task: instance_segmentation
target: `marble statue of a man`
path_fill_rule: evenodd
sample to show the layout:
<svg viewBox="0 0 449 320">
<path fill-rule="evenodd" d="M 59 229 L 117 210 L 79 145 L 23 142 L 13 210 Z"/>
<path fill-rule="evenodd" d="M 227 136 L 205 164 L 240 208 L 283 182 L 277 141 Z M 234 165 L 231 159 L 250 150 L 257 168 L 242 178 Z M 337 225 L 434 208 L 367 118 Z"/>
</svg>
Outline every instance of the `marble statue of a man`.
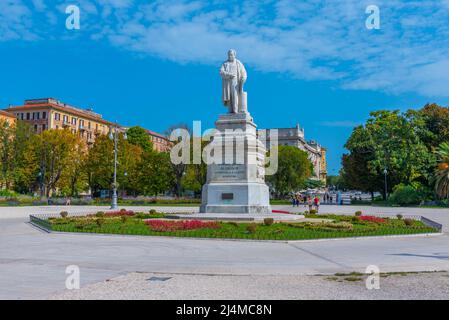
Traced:
<svg viewBox="0 0 449 320">
<path fill-rule="evenodd" d="M 223 104 L 228 107 L 230 113 L 238 113 L 241 105 L 243 93 L 243 86 L 247 78 L 247 74 L 244 65 L 240 61 L 236 59 L 236 51 L 232 49 L 228 51 L 228 60 L 223 63 L 220 70 L 220 74 L 222 78 L 222 96 Z"/>
</svg>

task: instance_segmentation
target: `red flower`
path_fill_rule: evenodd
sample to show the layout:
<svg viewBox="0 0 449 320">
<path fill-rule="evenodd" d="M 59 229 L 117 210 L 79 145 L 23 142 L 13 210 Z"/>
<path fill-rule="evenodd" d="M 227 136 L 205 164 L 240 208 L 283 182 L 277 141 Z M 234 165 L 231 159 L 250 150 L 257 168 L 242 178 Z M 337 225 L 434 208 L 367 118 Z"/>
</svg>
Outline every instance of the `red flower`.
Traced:
<svg viewBox="0 0 449 320">
<path fill-rule="evenodd" d="M 363 221 L 365 221 L 377 223 L 385 223 L 386 221 L 385 219 L 373 216 L 360 216 L 359 219 Z"/>
<path fill-rule="evenodd" d="M 207 228 L 216 229 L 220 227 L 218 223 L 214 221 L 212 222 L 206 222 L 199 220 L 183 220 L 179 221 L 159 220 L 149 219 L 144 222 L 154 231 L 162 232 L 166 232 L 182 230 L 190 230 Z"/>
<path fill-rule="evenodd" d="M 112 217 L 129 216 L 134 216 L 134 212 L 130 210 L 126 211 L 114 211 L 106 212 L 105 215 L 107 217 Z"/>
</svg>

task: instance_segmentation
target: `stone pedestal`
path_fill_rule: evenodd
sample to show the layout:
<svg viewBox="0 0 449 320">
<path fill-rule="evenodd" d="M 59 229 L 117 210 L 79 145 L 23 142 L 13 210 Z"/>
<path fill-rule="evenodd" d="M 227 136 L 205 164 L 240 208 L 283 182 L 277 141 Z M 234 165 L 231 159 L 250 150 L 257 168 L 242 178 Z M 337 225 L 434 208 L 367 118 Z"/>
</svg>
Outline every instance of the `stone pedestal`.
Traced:
<svg viewBox="0 0 449 320">
<path fill-rule="evenodd" d="M 271 212 L 269 201 L 269 190 L 265 182 L 265 175 L 264 162 L 266 149 L 264 145 L 258 140 L 256 126 L 248 112 L 222 114 L 216 123 L 216 131 L 210 144 L 209 150 L 213 149 L 213 163 L 208 163 L 207 181 L 202 190 L 202 204 L 200 208 L 200 213 L 233 213 L 237 214 L 248 213 L 266 214 Z"/>
</svg>

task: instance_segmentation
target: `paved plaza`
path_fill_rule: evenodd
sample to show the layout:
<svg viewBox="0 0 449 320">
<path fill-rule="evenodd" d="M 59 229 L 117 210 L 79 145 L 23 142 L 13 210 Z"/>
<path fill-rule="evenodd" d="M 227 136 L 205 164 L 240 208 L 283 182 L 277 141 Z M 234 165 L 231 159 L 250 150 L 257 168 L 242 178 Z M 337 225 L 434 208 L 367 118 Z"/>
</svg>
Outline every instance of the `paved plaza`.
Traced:
<svg viewBox="0 0 449 320">
<path fill-rule="evenodd" d="M 294 297 L 289 293 L 294 289 L 289 277 L 307 277 L 313 275 L 332 275 L 336 273 L 363 272 L 368 265 L 377 265 L 382 272 L 423 271 L 449 271 L 449 209 L 390 208 L 346 206 L 322 206 L 321 212 L 352 214 L 361 209 L 365 214 L 406 215 L 422 215 L 442 224 L 444 235 L 428 236 L 328 240 L 318 241 L 267 242 L 226 240 L 106 235 L 48 234 L 28 224 L 28 214 L 57 213 L 63 210 L 73 213 L 92 212 L 108 209 L 103 207 L 74 207 L 30 207 L 0 208 L 0 299 L 37 299 L 58 298 L 65 294 L 66 266 L 76 265 L 80 268 L 82 289 L 100 285 L 109 279 L 134 279 L 135 274 L 179 276 L 181 282 L 166 282 L 164 292 L 178 292 L 165 298 L 194 298 L 189 290 L 182 292 L 173 289 L 183 281 L 189 282 L 188 277 L 200 277 L 198 285 L 204 284 L 201 297 L 205 298 L 207 283 L 217 281 L 229 282 L 230 277 L 246 277 L 245 281 L 253 277 L 260 282 L 260 286 L 255 285 L 254 298 L 276 285 L 277 298 L 285 290 L 285 298 Z M 158 210 L 168 212 L 196 212 L 199 208 L 189 207 L 154 207 Z M 429 283 L 441 283 L 444 287 L 445 274 L 429 276 Z M 444 298 L 447 292 L 432 285 L 436 298 Z M 315 280 L 298 280 L 298 289 L 310 281 L 330 281 L 312 278 Z M 321 296 L 317 293 L 310 298 L 329 298 L 329 294 L 323 291 Z M 138 211 L 149 211 L 150 207 L 126 207 Z M 293 210 L 288 206 L 274 206 L 279 210 Z M 333 281 L 329 286 L 350 285 Z M 229 292 L 222 291 L 222 298 L 229 297 Z M 425 288 L 414 280 L 413 286 Z M 223 290 L 231 290 L 233 286 L 224 286 Z M 152 294 L 141 296 L 151 298 Z M 300 298 L 305 296 L 295 295 Z"/>
</svg>

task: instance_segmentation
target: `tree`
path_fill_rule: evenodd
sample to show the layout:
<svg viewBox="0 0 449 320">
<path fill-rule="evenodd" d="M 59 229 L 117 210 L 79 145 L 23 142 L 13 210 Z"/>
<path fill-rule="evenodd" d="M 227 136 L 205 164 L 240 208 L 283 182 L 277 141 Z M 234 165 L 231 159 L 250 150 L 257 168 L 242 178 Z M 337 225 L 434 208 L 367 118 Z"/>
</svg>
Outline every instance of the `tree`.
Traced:
<svg viewBox="0 0 449 320">
<path fill-rule="evenodd" d="M 423 138 L 424 143 L 430 148 L 437 148 L 442 143 L 449 141 L 449 107 L 442 107 L 434 103 L 432 104 L 426 104 L 419 112 L 419 113 L 423 120 L 426 128 L 430 134 Z"/>
<path fill-rule="evenodd" d="M 449 199 L 449 143 L 442 143 L 439 148 L 436 152 L 438 156 L 439 163 L 436 171 L 434 179 L 435 185 L 435 191 L 437 195 L 440 199 Z"/>
<path fill-rule="evenodd" d="M 141 127 L 137 126 L 133 126 L 135 127 L 132 127 L 127 130 L 128 142 L 133 145 L 140 146 L 144 152 L 149 152 L 153 150 L 153 145 L 151 140 L 146 130 Z"/>
<path fill-rule="evenodd" d="M 95 141 L 89 152 L 85 169 L 88 177 L 88 183 L 92 193 L 95 194 L 104 189 L 109 190 L 111 187 L 114 164 L 113 166 L 114 154 L 113 156 L 114 148 L 113 143 L 107 135 L 101 135 L 96 137 Z"/>
<path fill-rule="evenodd" d="M 267 181 L 277 196 L 278 197 L 282 197 L 286 195 L 290 192 L 297 191 L 305 187 L 306 180 L 312 175 L 313 170 L 313 166 L 308 157 L 307 153 L 293 146 L 278 146 L 278 170 L 273 176 L 267 176 Z"/>
<path fill-rule="evenodd" d="M 120 190 L 124 192 L 136 195 L 142 193 L 143 190 L 140 188 L 139 181 L 139 176 L 141 172 L 142 158 L 144 154 L 152 153 L 152 150 L 145 152 L 144 151 L 141 146 L 132 144 L 128 141 L 120 137 L 118 145 L 118 155 L 117 178 L 117 182 Z"/>
<path fill-rule="evenodd" d="M 87 173 L 89 183 L 92 193 L 96 194 L 102 190 L 110 190 L 113 182 L 114 164 L 114 143 L 107 135 L 97 136 L 94 144 L 90 150 L 85 168 Z M 118 163 L 117 168 L 117 179 L 118 189 L 122 192 L 128 192 L 136 195 L 140 193 L 138 181 L 140 173 L 140 168 L 143 151 L 140 146 L 132 144 L 125 140 L 123 135 L 119 135 L 117 148 L 118 150 L 117 159 Z"/>
<path fill-rule="evenodd" d="M 401 183 L 412 186 L 416 188 L 429 186 L 430 175 L 429 170 L 435 162 L 435 158 L 420 138 L 425 135 L 424 123 L 421 118 L 412 113 L 401 114 L 397 111 L 387 111 L 383 110 L 371 113 L 366 125 L 355 128 L 345 147 L 351 152 L 342 158 L 344 182 L 350 187 L 364 191 L 385 191 L 383 186 L 384 170 L 387 169 L 389 192 L 395 186 Z"/>
<path fill-rule="evenodd" d="M 63 172 L 60 182 L 58 184 L 61 190 L 61 193 L 65 195 L 78 196 L 80 192 L 88 190 L 88 180 L 87 173 L 85 169 L 88 153 L 88 149 L 86 144 L 84 140 L 76 136 L 76 139 L 72 153 L 71 159 L 67 163 L 67 165 Z"/>
<path fill-rule="evenodd" d="M 182 182 L 183 178 L 186 173 L 187 167 L 188 164 L 184 163 L 175 164 L 171 162 L 172 167 L 175 179 L 174 190 L 174 192 L 179 198 L 182 194 Z M 173 125 L 168 128 L 166 132 L 166 136 L 170 137 L 170 136 L 174 131 L 179 130 L 186 130 L 189 134 L 191 138 L 192 136 L 192 131 L 188 125 L 183 123 Z M 180 143 L 180 138 L 176 143 Z"/>
<path fill-rule="evenodd" d="M 33 147 L 34 147 L 35 135 L 31 126 L 27 123 L 18 119 L 14 128 L 14 137 L 12 143 L 12 165 L 11 169 L 13 172 L 14 181 L 13 186 L 14 190 L 20 193 L 24 193 L 32 191 L 38 184 L 39 163 Z"/>
<path fill-rule="evenodd" d="M 79 167 L 79 150 L 81 142 L 80 137 L 66 129 L 62 130 L 47 130 L 38 135 L 34 136 L 34 142 L 31 147 L 34 151 L 39 164 L 40 175 L 41 183 L 43 188 L 43 192 L 47 197 L 55 193 L 57 189 L 61 189 L 70 188 L 67 184 L 73 171 L 73 167 Z"/>
<path fill-rule="evenodd" d="M 1 171 L 0 180 L 0 187 L 3 188 L 10 189 L 13 183 L 14 173 L 13 169 L 14 167 L 14 161 L 13 154 L 14 156 L 13 147 L 13 143 L 15 131 L 14 126 L 9 123 L 9 122 L 4 120 L 0 120 L 0 173 Z"/>
<path fill-rule="evenodd" d="M 170 159 L 170 155 L 167 153 L 160 153 L 154 151 L 150 152 L 144 153 L 140 166 L 139 184 L 141 192 L 146 195 L 152 195 L 156 196 L 172 189 L 175 182 L 175 178 L 172 165 Z"/>
<path fill-rule="evenodd" d="M 330 188 L 334 188 L 338 190 L 346 189 L 346 186 L 343 179 L 342 174 L 344 172 L 340 172 L 340 175 L 336 176 L 331 175 L 327 176 L 326 182 L 326 186 Z"/>
<path fill-rule="evenodd" d="M 195 163 L 188 164 L 184 175 L 182 178 L 182 188 L 185 190 L 189 190 L 194 192 L 198 195 L 201 193 L 202 187 L 206 182 L 207 176 L 207 164 L 203 161 L 199 164 L 193 164 Z M 211 141 L 203 141 L 201 137 L 192 137 L 190 144 L 190 159 L 193 159 L 193 155 L 194 149 L 193 144 L 196 140 L 198 146 L 201 146 L 202 151 Z"/>
</svg>

